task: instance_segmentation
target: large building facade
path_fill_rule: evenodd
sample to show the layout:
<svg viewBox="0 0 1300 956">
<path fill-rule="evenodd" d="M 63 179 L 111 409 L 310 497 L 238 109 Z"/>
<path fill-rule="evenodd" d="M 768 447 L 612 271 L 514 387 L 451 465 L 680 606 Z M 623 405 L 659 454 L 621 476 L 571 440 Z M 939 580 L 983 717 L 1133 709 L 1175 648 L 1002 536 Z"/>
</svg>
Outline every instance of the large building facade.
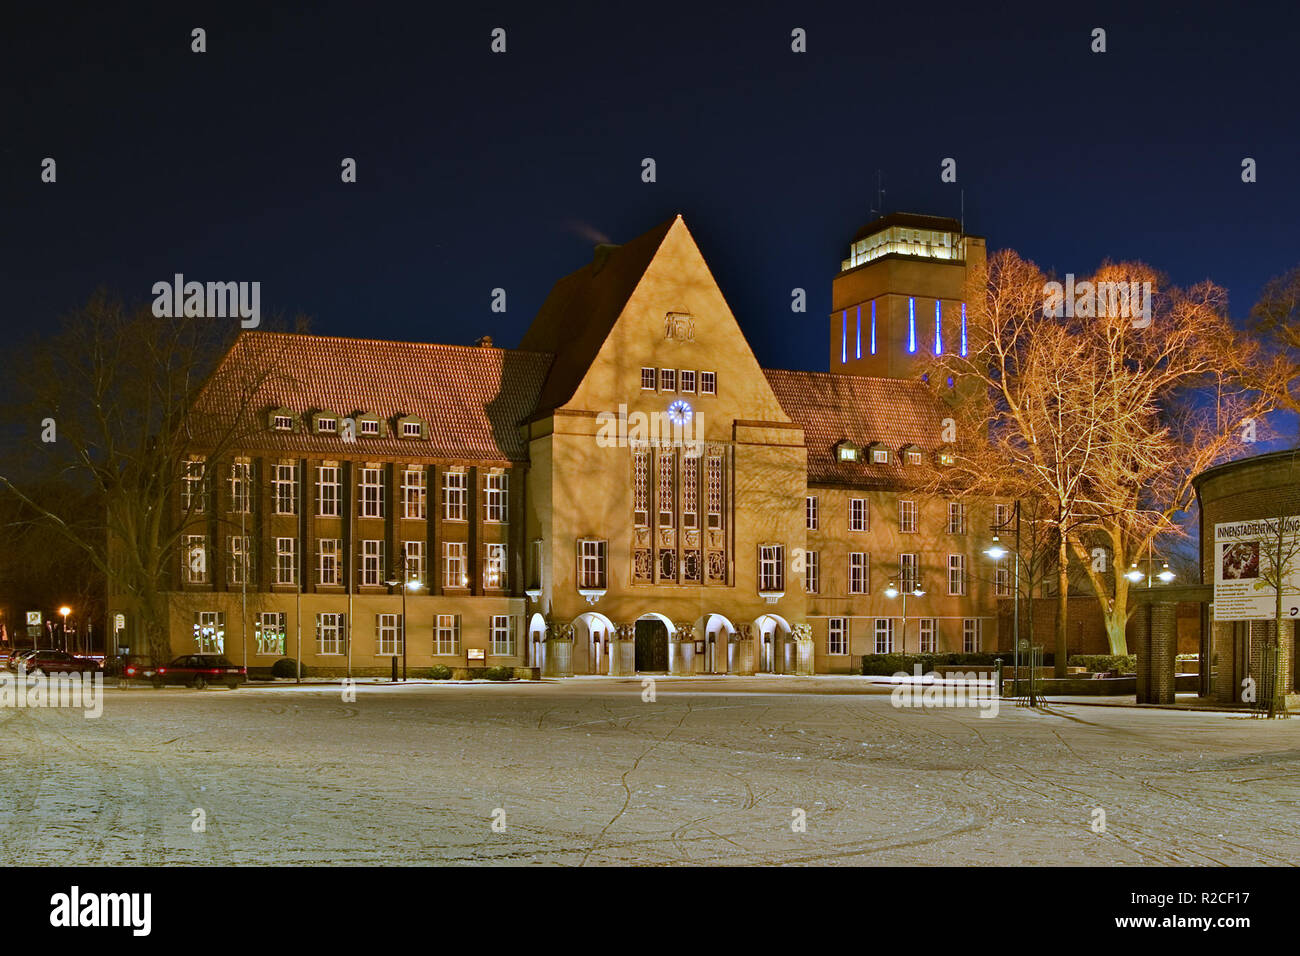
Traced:
<svg viewBox="0 0 1300 956">
<path fill-rule="evenodd" d="M 1008 572 L 982 555 L 1002 504 L 928 496 L 924 477 L 943 464 L 943 394 L 909 373 L 916 348 L 963 347 L 966 255 L 983 257 L 983 240 L 962 235 L 953 221 L 894 215 L 859 233 L 834 287 L 831 373 L 762 369 L 681 216 L 624 245 L 598 247 L 590 263 L 557 283 L 516 350 L 245 332 L 224 362 L 236 366 L 273 353 L 281 365 L 242 412 L 238 444 L 215 455 L 197 446 L 175 494 L 188 525 L 166 597 L 173 652 L 219 651 L 255 666 L 299 655 L 313 674 L 386 674 L 398 656 L 416 671 L 436 665 L 530 667 L 547 674 L 853 672 L 868 652 L 982 651 L 996 647 L 996 598 L 1011 596 Z M 109 589 L 121 644 L 142 645 L 137 614 Z M 200 402 L 209 416 L 233 415 L 233 400 L 214 387 Z M 876 315 L 865 356 L 857 355 L 858 311 Z"/>
</svg>

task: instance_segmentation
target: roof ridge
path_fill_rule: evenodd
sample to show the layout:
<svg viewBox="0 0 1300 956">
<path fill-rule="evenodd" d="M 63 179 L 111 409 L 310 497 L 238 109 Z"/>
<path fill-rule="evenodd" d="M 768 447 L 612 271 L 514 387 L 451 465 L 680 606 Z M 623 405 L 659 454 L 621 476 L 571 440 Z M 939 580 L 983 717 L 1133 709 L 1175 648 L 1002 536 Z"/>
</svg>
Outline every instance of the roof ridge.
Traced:
<svg viewBox="0 0 1300 956">
<path fill-rule="evenodd" d="M 273 330 L 250 330 L 243 331 L 240 336 L 275 337 L 302 340 L 316 340 L 324 342 L 345 342 L 386 346 L 399 346 L 426 349 L 441 349 L 462 351 L 471 353 L 494 352 L 505 352 L 546 357 L 553 357 L 553 353 L 528 349 L 432 342 L 398 339 L 389 339 L 292 332 Z"/>
</svg>

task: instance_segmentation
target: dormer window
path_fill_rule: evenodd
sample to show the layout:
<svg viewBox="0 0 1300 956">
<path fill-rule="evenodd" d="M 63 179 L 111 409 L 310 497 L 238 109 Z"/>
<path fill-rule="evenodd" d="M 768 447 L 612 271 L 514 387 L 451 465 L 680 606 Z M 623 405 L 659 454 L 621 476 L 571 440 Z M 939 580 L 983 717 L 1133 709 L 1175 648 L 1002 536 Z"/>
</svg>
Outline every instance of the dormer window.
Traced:
<svg viewBox="0 0 1300 956">
<path fill-rule="evenodd" d="M 402 433 L 403 437 L 412 438 L 417 438 L 421 437 L 422 431 L 422 425 L 418 422 L 407 421 L 402 423 Z"/>
<path fill-rule="evenodd" d="M 293 426 L 293 420 L 291 416 L 278 415 L 273 418 L 272 425 L 273 429 L 279 431 L 291 431 Z"/>
<path fill-rule="evenodd" d="M 872 450 L 872 459 L 873 463 L 888 464 L 889 460 L 889 451 L 886 449 L 881 449 L 877 448 Z"/>
<path fill-rule="evenodd" d="M 378 419 L 360 419 L 357 421 L 358 433 L 364 436 L 377 437 L 380 433 L 380 427 Z"/>
<path fill-rule="evenodd" d="M 939 464 L 945 466 L 950 466 L 955 463 L 955 458 L 953 454 L 947 452 L 943 452 L 938 455 Z"/>
<path fill-rule="evenodd" d="M 836 460 L 844 462 L 851 462 L 860 460 L 860 448 L 850 441 L 845 440 L 838 443 L 835 447 Z"/>
<path fill-rule="evenodd" d="M 922 464 L 923 456 L 921 449 L 913 443 L 909 443 L 902 446 L 899 451 L 900 456 L 905 463 L 910 466 Z"/>
<path fill-rule="evenodd" d="M 317 419 L 316 426 L 316 431 L 321 434 L 337 434 L 337 419 L 333 418 L 326 418 L 322 417 Z"/>
</svg>

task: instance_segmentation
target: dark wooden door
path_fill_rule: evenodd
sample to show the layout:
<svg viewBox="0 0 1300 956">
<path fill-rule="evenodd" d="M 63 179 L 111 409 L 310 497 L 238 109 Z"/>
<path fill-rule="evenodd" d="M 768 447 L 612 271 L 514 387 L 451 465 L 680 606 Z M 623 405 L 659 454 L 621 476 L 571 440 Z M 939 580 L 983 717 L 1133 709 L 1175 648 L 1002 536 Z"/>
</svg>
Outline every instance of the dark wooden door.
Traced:
<svg viewBox="0 0 1300 956">
<path fill-rule="evenodd" d="M 637 671 L 668 671 L 668 633 L 666 625 L 657 620 L 642 620 L 635 623 L 635 665 Z"/>
</svg>

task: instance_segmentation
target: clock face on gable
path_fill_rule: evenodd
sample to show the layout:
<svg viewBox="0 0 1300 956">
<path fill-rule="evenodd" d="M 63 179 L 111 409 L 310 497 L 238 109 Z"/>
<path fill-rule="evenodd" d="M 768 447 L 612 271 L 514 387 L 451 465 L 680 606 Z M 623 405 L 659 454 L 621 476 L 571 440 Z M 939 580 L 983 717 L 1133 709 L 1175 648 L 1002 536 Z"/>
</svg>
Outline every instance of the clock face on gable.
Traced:
<svg viewBox="0 0 1300 956">
<path fill-rule="evenodd" d="M 689 422 L 693 414 L 693 410 L 689 402 L 679 399 L 669 404 L 667 411 L 667 415 L 670 422 L 674 425 L 683 426 Z"/>
</svg>

